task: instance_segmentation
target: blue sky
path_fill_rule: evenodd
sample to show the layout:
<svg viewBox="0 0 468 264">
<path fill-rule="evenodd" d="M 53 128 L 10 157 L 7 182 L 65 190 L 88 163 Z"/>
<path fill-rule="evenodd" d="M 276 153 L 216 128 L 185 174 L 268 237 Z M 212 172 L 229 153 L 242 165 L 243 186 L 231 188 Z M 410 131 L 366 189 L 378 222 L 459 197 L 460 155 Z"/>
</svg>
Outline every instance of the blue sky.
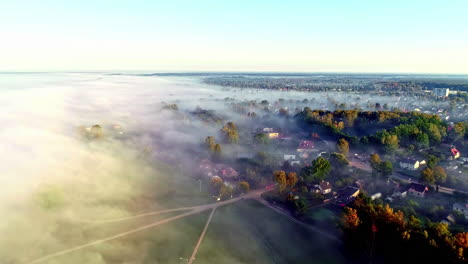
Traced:
<svg viewBox="0 0 468 264">
<path fill-rule="evenodd" d="M 88 0 L 74 1 L 24 1 L 20 0 L 8 1 L 0 0 L 0 71 L 53 70 L 61 71 L 72 70 L 199 71 L 318 71 L 468 73 L 468 0 L 426 1 L 349 1 L 343 0 L 309 1 L 219 1 L 143 1 L 139 0 L 127 1 Z"/>
</svg>

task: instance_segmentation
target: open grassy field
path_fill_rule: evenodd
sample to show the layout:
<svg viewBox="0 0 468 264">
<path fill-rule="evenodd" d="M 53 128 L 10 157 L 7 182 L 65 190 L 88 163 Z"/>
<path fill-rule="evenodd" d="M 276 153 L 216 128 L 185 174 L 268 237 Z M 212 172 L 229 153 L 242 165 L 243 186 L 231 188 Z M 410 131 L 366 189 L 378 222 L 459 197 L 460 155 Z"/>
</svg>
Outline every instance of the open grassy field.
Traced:
<svg viewBox="0 0 468 264">
<path fill-rule="evenodd" d="M 345 258 L 341 255 L 339 244 L 293 222 L 284 216 L 279 214 L 255 201 L 247 200 L 217 208 L 205 237 L 200 247 L 194 263 L 221 263 L 225 264 L 256 263 L 346 263 Z M 188 262 L 179 258 L 189 258 L 208 218 L 209 211 L 183 218 L 124 237 L 87 248 L 49 260 L 43 263 L 67 263 L 67 259 L 84 263 L 139 263 L 152 264 L 156 263 L 167 264 Z M 124 231 L 128 228 L 150 223 L 153 221 L 174 216 L 175 212 L 170 214 L 136 220 L 135 223 L 115 224 L 102 228 Z M 96 230 L 101 236 L 110 233 Z M 134 254 L 137 249 L 140 254 Z M 93 225 L 92 229 L 99 228 Z"/>
<path fill-rule="evenodd" d="M 217 209 L 204 240 L 199 250 L 195 263 L 224 263 L 228 264 L 249 263 L 344 263 L 345 261 L 341 254 L 337 243 L 292 222 L 284 216 L 279 214 L 255 201 L 244 201 Z"/>
</svg>

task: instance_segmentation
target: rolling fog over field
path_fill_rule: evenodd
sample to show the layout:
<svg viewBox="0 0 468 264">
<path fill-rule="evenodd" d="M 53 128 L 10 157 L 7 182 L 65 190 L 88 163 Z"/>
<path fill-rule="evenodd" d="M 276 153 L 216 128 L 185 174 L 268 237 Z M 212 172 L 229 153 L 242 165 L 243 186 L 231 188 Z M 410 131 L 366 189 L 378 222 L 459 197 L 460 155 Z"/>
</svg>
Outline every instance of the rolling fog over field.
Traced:
<svg viewBox="0 0 468 264">
<path fill-rule="evenodd" d="M 209 86 L 196 77 L 145 76 L 73 73 L 30 74 L 0 74 L 0 102 L 2 106 L 0 136 L 0 148 L 4 154 L 3 161 L 0 165 L 0 183 L 3 187 L 0 196 L 0 263 L 29 263 L 46 255 L 121 232 L 155 220 L 158 216 L 138 222 L 105 225 L 93 221 L 120 218 L 163 208 L 172 208 L 195 205 L 189 195 L 197 192 L 198 185 L 190 169 L 195 163 L 194 156 L 207 135 L 217 136 L 224 122 L 235 121 L 241 131 L 249 123 L 244 114 L 232 111 L 232 103 L 268 100 L 272 107 L 280 99 L 284 99 L 280 106 L 287 107 L 291 115 L 306 106 L 334 111 L 343 102 L 346 109 L 359 108 L 365 110 L 378 103 L 390 107 L 429 110 L 447 107 L 447 102 L 424 102 L 407 98 L 326 92 L 321 93 L 272 91 Z M 176 242 L 165 245 L 166 254 L 151 260 L 152 241 L 159 231 L 155 230 L 152 236 L 120 240 L 85 249 L 79 254 L 75 253 L 44 261 L 44 263 L 153 263 L 177 263 L 181 254 L 189 254 L 197 239 L 190 240 L 186 249 Z M 161 233 L 183 240 L 189 224 L 203 225 L 205 221 L 194 218 L 182 226 L 170 226 Z M 213 111 L 224 120 L 219 124 L 206 124 L 191 115 L 197 108 Z M 79 132 L 98 123 L 103 128 L 104 138 L 87 140 Z M 178 112 L 161 109 L 168 104 L 177 104 Z M 271 115 L 271 123 L 283 122 L 274 111 Z M 246 208 L 241 207 L 229 212 L 233 216 Z M 264 226 L 276 225 L 266 218 Z M 245 263 L 233 258 L 231 263 Z M 197 236 L 201 228 L 192 230 Z M 232 148 L 225 151 L 244 151 Z M 214 242 L 208 237 L 208 246 Z M 233 218 L 218 221 L 230 222 Z M 292 234 L 301 233 L 293 229 Z M 243 228 L 239 225 L 231 228 Z"/>
</svg>

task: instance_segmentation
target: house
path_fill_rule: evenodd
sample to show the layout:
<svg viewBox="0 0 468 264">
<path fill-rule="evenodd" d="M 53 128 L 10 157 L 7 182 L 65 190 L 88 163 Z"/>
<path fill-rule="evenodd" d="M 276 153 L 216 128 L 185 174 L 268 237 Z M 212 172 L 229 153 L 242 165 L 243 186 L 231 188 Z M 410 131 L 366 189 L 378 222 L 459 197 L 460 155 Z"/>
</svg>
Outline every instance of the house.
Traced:
<svg viewBox="0 0 468 264">
<path fill-rule="evenodd" d="M 417 160 L 416 159 L 404 158 L 405 159 L 400 159 L 398 160 L 400 167 L 400 168 L 408 170 L 416 170 L 419 168 L 420 162 Z"/>
<path fill-rule="evenodd" d="M 357 188 L 352 186 L 347 186 L 346 188 L 338 192 L 338 198 L 337 200 L 338 204 L 343 206 L 351 202 L 357 197 L 360 192 L 361 191 Z"/>
<path fill-rule="evenodd" d="M 460 152 L 454 147 L 453 146 L 450 150 L 449 157 L 449 159 L 454 160 L 459 158 L 460 156 Z"/>
<path fill-rule="evenodd" d="M 322 181 L 318 186 L 318 187 L 322 194 L 327 194 L 331 192 L 332 188 L 331 184 L 328 182 Z"/>
<path fill-rule="evenodd" d="M 382 194 L 383 193 L 378 192 L 380 193 L 376 193 L 370 196 L 372 197 L 369 197 L 373 200 L 380 198 L 381 198 Z"/>
<path fill-rule="evenodd" d="M 468 202 L 464 203 L 454 203 L 453 206 L 453 211 L 456 211 L 461 213 L 466 217 L 464 218 L 468 219 Z"/>
<path fill-rule="evenodd" d="M 313 150 L 314 148 L 314 143 L 312 141 L 306 140 L 304 140 L 300 142 L 298 148 L 297 147 L 297 152 L 309 152 Z"/>
<path fill-rule="evenodd" d="M 218 163 L 213 163 L 212 161 L 205 159 L 200 162 L 199 166 L 199 170 L 202 175 L 210 177 L 217 175 L 218 175 L 224 178 L 234 178 L 239 176 L 239 174 L 236 170 L 231 167 L 224 164 Z"/>
<path fill-rule="evenodd" d="M 285 161 L 290 160 L 288 161 L 294 160 L 296 159 L 296 155 L 294 154 L 284 154 L 283 157 Z"/>
<path fill-rule="evenodd" d="M 280 134 L 273 129 L 275 128 L 264 128 L 263 127 L 262 132 L 265 134 L 271 139 L 275 138 L 279 138 Z"/>
<path fill-rule="evenodd" d="M 409 193 L 407 194 L 417 197 L 425 197 L 425 196 L 429 190 L 427 186 L 421 184 L 415 183 L 411 183 L 411 184 L 407 192 Z"/>
</svg>

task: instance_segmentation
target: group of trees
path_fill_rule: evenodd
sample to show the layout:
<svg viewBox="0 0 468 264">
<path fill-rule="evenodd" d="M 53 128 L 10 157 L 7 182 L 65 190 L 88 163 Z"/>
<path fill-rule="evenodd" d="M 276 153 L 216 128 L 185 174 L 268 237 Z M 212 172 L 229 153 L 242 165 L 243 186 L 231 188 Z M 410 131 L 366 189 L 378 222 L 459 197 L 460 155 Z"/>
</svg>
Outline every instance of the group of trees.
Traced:
<svg viewBox="0 0 468 264">
<path fill-rule="evenodd" d="M 205 143 L 208 148 L 212 154 L 213 155 L 213 159 L 218 160 L 221 158 L 222 149 L 220 144 L 216 143 L 215 139 L 216 138 L 212 136 L 209 136 L 205 139 Z"/>
<path fill-rule="evenodd" d="M 300 176 L 304 179 L 305 182 L 312 183 L 318 183 L 325 179 L 328 174 L 329 174 L 331 170 L 331 166 L 330 161 L 326 159 L 323 157 L 318 157 L 317 159 L 313 160 L 311 166 L 306 166 L 302 168 L 300 172 Z"/>
<path fill-rule="evenodd" d="M 336 111 L 313 110 L 308 107 L 306 107 L 295 116 L 298 121 L 304 124 L 317 124 L 328 130 L 330 134 L 354 144 L 360 143 L 367 144 L 374 144 L 381 147 L 387 152 L 391 153 L 397 149 L 402 145 L 422 148 L 426 148 L 432 144 L 439 144 L 447 135 L 447 126 L 438 115 L 427 114 L 415 112 L 383 111 L 336 110 Z M 372 135 L 360 135 L 361 139 L 356 135 L 351 135 L 347 133 L 346 127 L 354 128 L 357 131 L 375 131 L 376 128 L 381 130 Z M 465 134 L 466 125 L 457 123 L 457 128 L 452 130 L 457 131 L 453 133 L 459 137 Z"/>
<path fill-rule="evenodd" d="M 446 223 L 430 223 L 423 225 L 420 220 L 413 216 L 405 216 L 403 212 L 393 210 L 389 205 L 378 204 L 361 194 L 356 199 L 349 207 L 345 208 L 342 225 L 347 251 L 351 257 L 359 262 L 380 262 L 385 259 L 385 263 L 463 263 L 467 259 L 468 233 L 451 234 Z"/>
<path fill-rule="evenodd" d="M 236 125 L 232 122 L 228 122 L 221 130 L 221 132 L 224 137 L 225 142 L 230 144 L 234 144 L 238 143 L 239 138 L 238 131 Z"/>
<path fill-rule="evenodd" d="M 273 176 L 275 181 L 278 185 L 278 188 L 280 193 L 284 191 L 287 187 L 291 189 L 295 186 L 298 181 L 298 180 L 297 176 L 295 172 L 290 172 L 286 173 L 285 171 L 274 171 Z"/>
<path fill-rule="evenodd" d="M 445 183 L 447 176 L 445 169 L 440 166 L 435 166 L 437 167 L 431 168 L 427 167 L 421 171 L 421 181 L 425 183 L 430 184 L 432 185 L 436 183 L 439 184 Z"/>
<path fill-rule="evenodd" d="M 268 145 L 266 144 L 268 144 L 270 139 L 269 140 L 269 136 L 265 133 L 259 133 L 254 136 L 254 142 L 258 144 Z"/>
<path fill-rule="evenodd" d="M 391 162 L 389 161 L 382 161 L 379 155 L 377 154 L 371 154 L 370 157 L 370 165 L 372 169 L 372 174 L 375 176 L 380 176 L 387 177 L 391 175 L 393 171 L 393 166 Z"/>
<path fill-rule="evenodd" d="M 250 184 L 246 181 L 242 181 L 238 182 L 237 186 L 235 186 L 235 189 L 233 188 L 229 185 L 223 182 L 222 178 L 219 177 L 219 176 L 215 176 L 211 178 L 210 183 L 210 190 L 212 194 L 216 195 L 222 199 L 228 199 L 234 192 L 241 193 L 245 193 L 249 191 L 250 189 Z"/>
</svg>

